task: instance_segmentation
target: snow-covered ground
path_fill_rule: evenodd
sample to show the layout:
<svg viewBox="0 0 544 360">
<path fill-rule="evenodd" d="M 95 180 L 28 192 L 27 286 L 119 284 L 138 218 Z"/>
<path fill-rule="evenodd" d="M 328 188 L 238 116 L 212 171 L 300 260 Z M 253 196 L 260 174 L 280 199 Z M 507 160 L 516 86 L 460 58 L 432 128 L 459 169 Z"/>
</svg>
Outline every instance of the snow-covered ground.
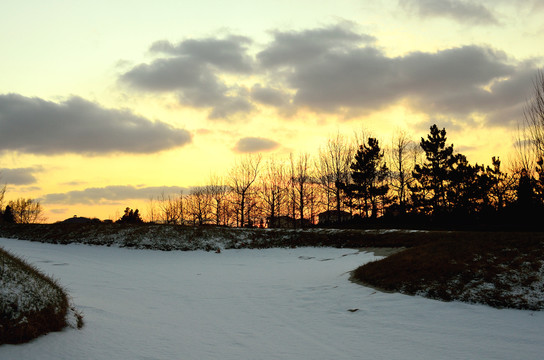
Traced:
<svg viewBox="0 0 544 360">
<path fill-rule="evenodd" d="M 481 305 L 471 305 L 457 302 L 449 303 L 398 294 L 382 293 L 350 282 L 348 271 L 376 258 L 373 254 L 348 249 L 312 248 L 248 250 L 225 250 L 220 253 L 197 251 L 192 252 L 139 250 L 83 245 L 56 245 L 16 240 L 0 239 L 0 246 L 22 257 L 59 280 L 73 298 L 73 304 L 85 314 L 85 327 L 81 330 L 69 329 L 41 337 L 25 345 L 0 345 L 0 359 L 347 359 L 537 359 L 544 353 L 544 313 L 515 310 L 500 310 Z"/>
</svg>

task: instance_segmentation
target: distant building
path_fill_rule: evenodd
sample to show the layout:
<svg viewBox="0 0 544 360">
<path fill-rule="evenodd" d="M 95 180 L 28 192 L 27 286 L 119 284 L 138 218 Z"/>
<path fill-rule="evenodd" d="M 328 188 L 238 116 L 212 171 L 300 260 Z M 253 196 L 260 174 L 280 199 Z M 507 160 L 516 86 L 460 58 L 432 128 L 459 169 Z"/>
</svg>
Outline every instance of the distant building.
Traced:
<svg viewBox="0 0 544 360">
<path fill-rule="evenodd" d="M 310 220 L 306 219 L 302 219 L 302 225 L 300 219 L 295 219 L 289 216 L 278 216 L 273 218 L 269 217 L 267 219 L 267 227 L 270 228 L 291 228 L 291 229 L 304 227 L 304 228 L 312 226 Z"/>
<path fill-rule="evenodd" d="M 318 214 L 319 221 L 319 225 L 326 226 L 347 222 L 351 220 L 352 216 L 349 212 L 333 210 L 329 210 L 322 213 Z"/>
</svg>

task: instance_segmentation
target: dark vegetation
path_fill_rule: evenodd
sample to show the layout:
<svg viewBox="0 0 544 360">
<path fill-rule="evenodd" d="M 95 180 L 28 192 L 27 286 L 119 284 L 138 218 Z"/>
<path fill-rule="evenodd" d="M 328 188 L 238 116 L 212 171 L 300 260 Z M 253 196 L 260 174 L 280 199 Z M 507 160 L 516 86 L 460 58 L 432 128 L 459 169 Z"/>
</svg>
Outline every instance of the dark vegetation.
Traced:
<svg viewBox="0 0 544 360">
<path fill-rule="evenodd" d="M 76 318 L 76 326 L 79 328 L 83 326 L 82 316 L 71 307 L 66 293 L 57 282 L 42 273 L 32 265 L 0 248 L 0 344 L 14 344 L 26 342 L 46 333 L 60 330 L 67 326 L 67 313 L 71 310 Z"/>
<path fill-rule="evenodd" d="M 460 301 L 486 304 L 494 307 L 539 310 L 544 309 L 544 233 L 482 232 L 450 232 L 437 234 L 437 238 L 431 241 L 422 241 L 415 246 L 381 260 L 366 264 L 353 271 L 352 276 L 355 281 L 389 291 L 393 291 L 413 295 L 421 295 L 435 299 L 450 301 Z"/>
</svg>

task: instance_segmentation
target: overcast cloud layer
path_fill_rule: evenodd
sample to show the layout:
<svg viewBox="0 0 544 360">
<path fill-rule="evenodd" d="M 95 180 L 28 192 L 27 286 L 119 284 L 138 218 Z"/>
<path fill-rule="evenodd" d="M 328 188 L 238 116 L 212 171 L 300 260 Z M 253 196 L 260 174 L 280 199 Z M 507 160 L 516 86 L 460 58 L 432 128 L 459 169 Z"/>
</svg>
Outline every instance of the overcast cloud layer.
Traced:
<svg viewBox="0 0 544 360">
<path fill-rule="evenodd" d="M 44 154 L 50 155 L 67 153 L 104 154 L 113 152 L 132 153 L 152 153 L 183 146 L 191 141 L 191 136 L 188 131 L 176 128 L 159 121 L 154 122 L 125 110 L 107 109 L 78 97 L 72 97 L 61 103 L 56 103 L 37 98 L 30 98 L 15 94 L 8 94 L 0 96 L 0 150 L 9 150 L 23 153 Z"/>
<path fill-rule="evenodd" d="M 175 186 L 163 187 L 136 187 L 128 185 L 121 185 L 117 186 L 112 186 L 89 188 L 82 190 L 71 191 L 66 193 L 60 193 L 48 194 L 43 199 L 45 203 L 64 204 L 82 204 L 93 205 L 107 203 L 114 203 L 129 199 L 139 199 L 148 200 L 151 198 L 156 198 L 162 194 L 166 196 L 186 192 L 188 188 Z"/>
<path fill-rule="evenodd" d="M 531 82 L 542 59 L 515 59 L 496 49 L 475 45 L 460 46 L 435 52 L 413 52 L 397 57 L 387 56 L 376 43 L 377 39 L 373 35 L 357 32 L 348 25 L 336 25 L 327 27 L 297 31 L 273 31 L 273 39 L 253 57 L 249 55 L 250 38 L 240 36 L 184 40 L 177 44 L 161 41 L 152 44 L 150 50 L 158 57 L 149 64 L 139 64 L 121 76 L 121 80 L 146 92 L 174 92 L 182 105 L 209 109 L 209 118 L 233 121 L 233 115 L 254 112 L 258 104 L 276 108 L 280 114 L 292 113 L 302 109 L 319 113 L 344 114 L 370 113 L 402 101 L 414 110 L 434 116 L 465 118 L 477 114 L 485 116 L 489 124 L 503 125 L 516 120 L 531 89 Z M 490 23 L 496 21 L 483 5 L 451 0 L 443 1 L 421 1 L 403 0 L 405 7 L 416 10 L 423 15 L 450 14 L 447 16 L 473 17 Z M 248 86 L 250 75 L 259 80 Z"/>
</svg>

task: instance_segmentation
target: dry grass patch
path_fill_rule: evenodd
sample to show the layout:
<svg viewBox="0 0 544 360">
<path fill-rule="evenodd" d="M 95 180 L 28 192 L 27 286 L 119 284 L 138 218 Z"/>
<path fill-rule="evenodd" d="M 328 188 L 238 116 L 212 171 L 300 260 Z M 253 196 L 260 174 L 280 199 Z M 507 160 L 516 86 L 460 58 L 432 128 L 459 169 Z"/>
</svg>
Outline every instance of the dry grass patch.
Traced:
<svg viewBox="0 0 544 360">
<path fill-rule="evenodd" d="M 9 343 L 13 344 L 26 342 L 48 332 L 58 331 L 67 326 L 67 316 L 70 311 L 75 318 L 75 326 L 79 328 L 83 325 L 82 316 L 70 306 L 66 293 L 58 283 L 21 259 L 0 248 L 0 344 Z"/>
<path fill-rule="evenodd" d="M 457 232 L 443 234 L 442 238 L 406 250 L 381 260 L 369 263 L 353 271 L 354 280 L 389 291 L 395 291 L 407 294 L 424 296 L 447 301 L 455 300 L 476 303 L 481 303 L 500 308 L 504 307 L 537 310 L 544 309 L 544 235 L 540 233 L 487 233 Z"/>
</svg>

